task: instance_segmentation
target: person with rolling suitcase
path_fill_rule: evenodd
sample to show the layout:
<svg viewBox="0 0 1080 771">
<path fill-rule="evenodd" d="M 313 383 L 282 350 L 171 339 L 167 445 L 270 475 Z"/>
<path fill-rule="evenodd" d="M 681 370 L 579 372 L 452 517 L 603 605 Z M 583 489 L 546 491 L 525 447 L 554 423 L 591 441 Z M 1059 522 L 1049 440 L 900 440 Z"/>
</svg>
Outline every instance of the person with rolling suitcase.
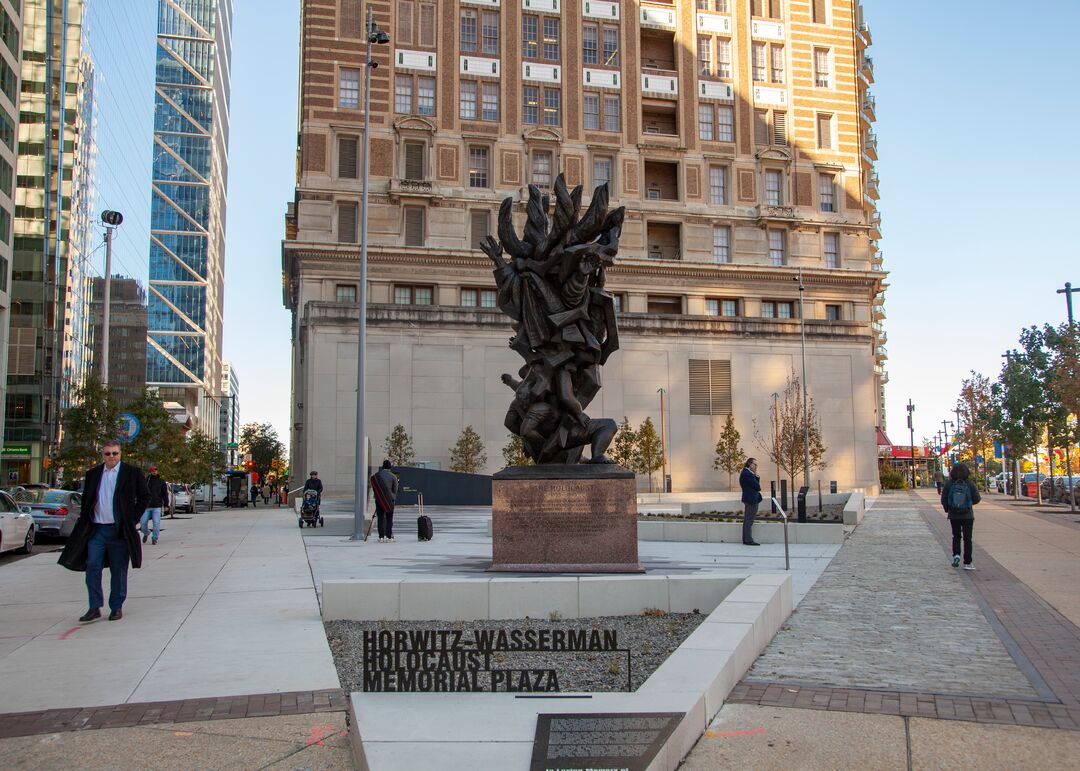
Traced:
<svg viewBox="0 0 1080 771">
<path fill-rule="evenodd" d="M 370 478 L 375 501 L 379 543 L 395 542 L 392 534 L 394 509 L 398 487 L 398 481 L 391 469 L 391 461 L 387 458 L 383 463 L 381 469 Z"/>
</svg>

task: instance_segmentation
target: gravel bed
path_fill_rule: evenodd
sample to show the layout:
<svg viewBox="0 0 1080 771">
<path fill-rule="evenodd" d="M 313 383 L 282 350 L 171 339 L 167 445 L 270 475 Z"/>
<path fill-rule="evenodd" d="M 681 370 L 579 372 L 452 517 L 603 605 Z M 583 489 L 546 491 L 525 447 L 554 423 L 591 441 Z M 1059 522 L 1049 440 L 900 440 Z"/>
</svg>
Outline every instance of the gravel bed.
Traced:
<svg viewBox="0 0 1080 771">
<path fill-rule="evenodd" d="M 641 513 L 637 516 L 639 521 L 679 521 L 734 522 L 742 523 L 742 513 L 712 511 L 685 515 L 666 513 Z M 807 506 L 807 522 L 826 523 L 835 523 L 842 522 L 843 516 L 843 506 L 832 504 L 828 504 L 823 507 L 824 511 L 819 513 L 816 505 Z M 767 507 L 763 507 L 759 512 L 756 518 L 756 522 L 783 521 L 779 515 L 773 515 Z M 789 521 L 793 521 L 797 518 L 794 507 L 789 512 Z"/>
<path fill-rule="evenodd" d="M 474 632 L 492 631 L 497 633 L 505 631 L 509 640 L 513 631 L 539 636 L 542 632 L 561 633 L 586 631 L 589 640 L 611 640 L 604 634 L 614 632 L 619 651 L 578 651 L 570 652 L 490 650 L 481 666 L 482 670 L 554 670 L 559 692 L 602 692 L 636 690 L 707 616 L 701 613 L 665 613 L 655 610 L 655 614 L 562 620 L 536 619 L 489 620 L 465 622 L 430 621 L 331 621 L 325 623 L 325 629 L 342 687 L 348 692 L 364 690 L 364 632 L 383 632 L 437 631 L 460 632 L 467 652 L 476 650 L 467 643 L 474 640 Z M 476 676 L 480 690 L 491 690 L 491 673 L 481 670 Z M 631 670 L 628 690 L 628 650 Z M 540 691 L 551 682 L 539 681 Z M 597 637 L 590 636 L 595 629 Z"/>
</svg>

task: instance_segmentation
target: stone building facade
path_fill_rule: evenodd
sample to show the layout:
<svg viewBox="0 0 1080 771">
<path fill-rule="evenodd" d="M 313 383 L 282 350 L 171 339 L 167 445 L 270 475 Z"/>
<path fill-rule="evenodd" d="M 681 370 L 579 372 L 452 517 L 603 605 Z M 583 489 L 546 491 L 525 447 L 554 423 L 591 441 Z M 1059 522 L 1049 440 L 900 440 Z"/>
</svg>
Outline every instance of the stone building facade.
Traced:
<svg viewBox="0 0 1080 771">
<path fill-rule="evenodd" d="M 585 187 L 584 206 L 596 184 L 608 183 L 613 204 L 627 207 L 620 257 L 607 282 L 619 305 L 622 349 L 610 359 L 590 415 L 659 423 L 659 388 L 665 391 L 668 467 L 675 491 L 725 487 L 728 475 L 712 470 L 714 447 L 727 415 L 732 414 L 747 452 L 762 456 L 754 431 L 769 432 L 772 398 L 801 367 L 800 333 L 805 330 L 808 389 L 821 417 L 828 468 L 813 475 L 851 487 L 877 487 L 875 427 L 882 421 L 884 347 L 876 156 L 868 28 L 853 0 L 680 0 L 671 3 L 576 0 L 396 0 L 370 3 L 376 23 L 392 40 L 374 49 L 380 67 L 371 71 L 367 427 L 375 456 L 395 423 L 413 436 L 418 458 L 448 468 L 450 447 L 467 424 L 485 439 L 490 471 L 501 468 L 509 392 L 498 376 L 519 366 L 508 346 L 509 323 L 495 308 L 491 264 L 476 244 L 495 228 L 499 201 L 512 196 L 519 231 L 529 184 L 549 189 L 558 173 Z M 318 470 L 330 492 L 346 494 L 353 485 L 364 55 L 362 6 L 358 0 L 303 0 L 296 198 L 288 206 L 283 246 L 284 302 L 293 312 L 292 468 Z M 800 322 L 799 271 L 803 277 L 805 309 Z M 764 478 L 775 476 L 767 461 L 760 464 Z"/>
</svg>

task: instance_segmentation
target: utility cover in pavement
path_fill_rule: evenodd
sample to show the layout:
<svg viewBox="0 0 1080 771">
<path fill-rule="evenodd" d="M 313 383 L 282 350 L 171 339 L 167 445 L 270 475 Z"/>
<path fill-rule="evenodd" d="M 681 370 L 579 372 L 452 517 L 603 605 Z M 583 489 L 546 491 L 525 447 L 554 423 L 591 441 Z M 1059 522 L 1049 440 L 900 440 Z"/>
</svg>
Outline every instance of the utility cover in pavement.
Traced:
<svg viewBox="0 0 1080 771">
<path fill-rule="evenodd" d="M 591 769 L 606 770 L 645 771 L 683 718 L 685 713 L 569 713 L 565 714 L 538 714 L 531 771 L 563 771 Z"/>
</svg>

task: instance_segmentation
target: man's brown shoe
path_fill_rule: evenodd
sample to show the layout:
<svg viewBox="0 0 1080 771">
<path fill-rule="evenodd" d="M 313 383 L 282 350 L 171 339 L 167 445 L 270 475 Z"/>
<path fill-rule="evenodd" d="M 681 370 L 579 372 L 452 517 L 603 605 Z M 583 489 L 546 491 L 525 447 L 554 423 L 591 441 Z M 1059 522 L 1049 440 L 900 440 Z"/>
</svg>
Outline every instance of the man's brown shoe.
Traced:
<svg viewBox="0 0 1080 771">
<path fill-rule="evenodd" d="M 119 620 L 122 619 L 123 613 L 122 615 L 122 610 L 118 609 L 111 612 L 108 618 L 109 621 Z"/>
<path fill-rule="evenodd" d="M 78 619 L 80 623 L 88 623 L 100 619 L 101 615 L 100 609 L 91 609 Z"/>
</svg>

